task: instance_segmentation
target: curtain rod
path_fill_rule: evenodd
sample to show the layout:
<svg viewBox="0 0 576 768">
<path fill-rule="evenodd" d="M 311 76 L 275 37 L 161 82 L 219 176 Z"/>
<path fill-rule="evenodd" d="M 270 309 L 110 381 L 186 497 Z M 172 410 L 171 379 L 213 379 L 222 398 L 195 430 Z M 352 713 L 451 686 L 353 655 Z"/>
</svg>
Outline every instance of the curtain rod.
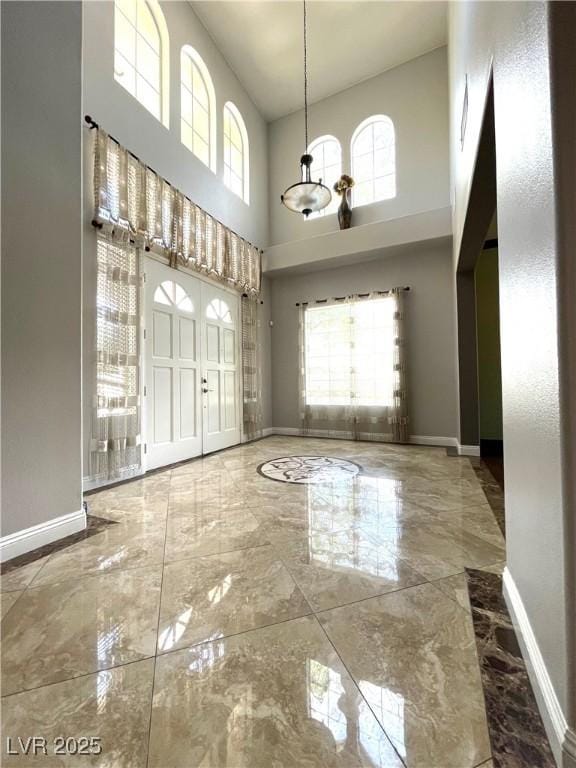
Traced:
<svg viewBox="0 0 576 768">
<path fill-rule="evenodd" d="M 248 294 L 246 293 L 242 293 L 242 298 L 249 298 Z M 260 300 L 260 304 L 262 305 L 264 304 L 263 300 Z"/>
<path fill-rule="evenodd" d="M 174 188 L 173 185 L 157 172 L 149 165 L 145 163 L 134 153 L 126 148 L 126 152 L 137 161 L 143 165 L 149 170 L 164 181 L 169 187 Z M 94 128 L 98 129 L 100 128 L 99 124 L 89 115 L 85 115 L 84 120 L 89 126 L 91 131 Z M 247 240 L 229 227 L 225 225 L 210 214 L 208 214 L 218 223 L 220 224 L 230 231 L 230 232 L 251 245 Z M 114 137 L 110 134 L 107 134 L 110 139 L 119 146 L 124 148 L 122 144 Z M 101 228 L 102 225 L 93 220 L 91 224 L 97 228 Z M 265 252 L 259 248 L 258 249 L 261 255 Z"/>
<path fill-rule="evenodd" d="M 311 302 L 306 301 L 302 302 L 296 302 L 296 306 L 306 306 L 310 303 L 321 304 L 327 303 L 329 301 L 342 301 L 353 297 L 365 298 L 373 294 L 382 295 L 386 295 L 392 292 L 392 290 L 388 290 L 384 291 L 374 291 L 367 293 L 362 293 L 345 296 L 332 297 L 331 299 L 326 298 L 322 299 L 318 299 Z M 400 287 L 395 290 L 410 291 L 410 286 Z"/>
</svg>

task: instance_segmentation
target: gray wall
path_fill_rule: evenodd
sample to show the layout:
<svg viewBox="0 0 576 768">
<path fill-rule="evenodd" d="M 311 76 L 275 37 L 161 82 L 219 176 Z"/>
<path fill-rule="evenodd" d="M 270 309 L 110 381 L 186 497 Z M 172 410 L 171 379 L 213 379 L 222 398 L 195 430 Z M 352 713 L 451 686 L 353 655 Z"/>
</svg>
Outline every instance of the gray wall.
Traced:
<svg viewBox="0 0 576 768">
<path fill-rule="evenodd" d="M 168 129 L 151 114 L 114 79 L 114 3 L 109 0 L 84 3 L 84 110 L 106 130 L 192 200 L 233 230 L 260 247 L 268 244 L 267 195 L 267 128 L 265 122 L 188 3 L 184 2 L 162 2 L 161 6 L 167 23 L 170 42 L 170 120 Z M 217 115 L 217 174 L 213 173 L 182 144 L 180 138 L 180 52 L 185 43 L 194 47 L 202 57 L 210 72 L 216 93 Z M 246 204 L 223 185 L 222 110 L 227 100 L 233 101 L 243 116 L 249 136 L 250 162 L 250 205 Z"/>
<path fill-rule="evenodd" d="M 571 422 L 560 417 L 572 392 L 561 397 L 559 374 L 564 364 L 557 352 L 566 343 L 563 307 L 559 302 L 560 274 L 573 275 L 573 248 L 563 251 L 557 226 L 572 221 L 562 234 L 573 232 L 573 213 L 563 206 L 574 202 L 574 134 L 563 136 L 568 142 L 555 150 L 567 149 L 572 160 L 569 193 L 560 198 L 554 163 L 553 141 L 561 125 L 574 127 L 574 120 L 564 122 L 551 99 L 550 21 L 558 14 L 572 15 L 557 28 L 567 35 L 563 62 L 557 61 L 556 78 L 565 77 L 565 94 L 573 93 L 568 115 L 573 115 L 575 13 L 571 3 L 510 2 L 494 3 L 473 2 L 450 4 L 451 153 L 455 196 L 454 227 L 455 259 L 463 257 L 460 248 L 486 96 L 493 62 L 499 252 L 504 444 L 508 570 L 520 596 L 557 697 L 569 725 L 575 726 L 576 701 L 574 667 L 576 656 L 573 583 L 574 539 L 573 477 L 563 475 L 564 450 L 574 443 L 574 434 L 566 435 Z M 459 135 L 466 75 L 470 92 L 465 147 L 460 148 Z"/>
<path fill-rule="evenodd" d="M 77 2 L 11 2 L 2 5 L 2 432 L 3 536 L 81 509 L 81 173 L 81 57 L 82 5 Z"/>
<path fill-rule="evenodd" d="M 411 289 L 406 296 L 406 326 L 410 430 L 413 435 L 453 437 L 457 434 L 456 377 L 454 354 L 455 337 L 454 314 L 454 295 L 450 244 L 429 244 L 407 247 L 395 255 L 385 252 L 376 260 L 316 272 L 275 277 L 272 281 L 272 378 L 274 427 L 300 427 L 298 403 L 298 313 L 296 302 L 409 285 Z"/>
<path fill-rule="evenodd" d="M 309 141 L 321 135 L 330 134 L 338 138 L 342 146 L 343 173 L 350 173 L 350 140 L 357 125 L 370 115 L 382 113 L 391 117 L 396 128 L 397 167 L 397 196 L 393 199 L 354 209 L 354 225 L 359 225 L 381 220 L 393 219 L 424 211 L 442 208 L 450 204 L 448 122 L 449 114 L 446 48 L 440 48 L 314 104 L 309 109 Z M 303 111 L 299 111 L 269 124 L 270 218 L 270 243 L 275 244 L 298 240 L 338 229 L 336 214 L 306 221 L 286 209 L 280 202 L 280 195 L 286 187 L 299 179 L 299 158 L 303 152 L 304 120 Z"/>
</svg>

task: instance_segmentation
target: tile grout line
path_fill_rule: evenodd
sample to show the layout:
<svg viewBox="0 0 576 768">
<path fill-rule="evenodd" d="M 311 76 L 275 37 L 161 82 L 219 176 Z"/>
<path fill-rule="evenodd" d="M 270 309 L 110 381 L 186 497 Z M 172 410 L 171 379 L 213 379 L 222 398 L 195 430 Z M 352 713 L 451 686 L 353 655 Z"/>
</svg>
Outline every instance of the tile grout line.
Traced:
<svg viewBox="0 0 576 768">
<path fill-rule="evenodd" d="M 332 611 L 352 606 L 371 600 L 385 597 L 389 595 L 395 595 L 403 591 L 417 588 L 430 583 L 429 581 L 425 580 L 415 584 L 408 585 L 391 590 L 344 603 L 321 609 L 314 611 L 314 615 L 323 614 Z"/>
<path fill-rule="evenodd" d="M 53 552 L 47 556 L 45 561 L 40 567 L 29 582 L 25 586 L 23 591 L 26 591 L 32 587 L 33 587 L 35 581 L 46 566 L 55 553 Z"/>
<path fill-rule="evenodd" d="M 176 647 L 164 652 L 151 655 L 146 655 L 141 658 L 93 670 L 70 677 L 17 691 L 0 696 L 0 701 L 11 697 L 59 684 L 76 680 L 103 672 L 122 668 L 129 665 L 157 658 L 162 658 L 169 655 L 187 650 L 189 650 L 213 643 L 216 640 L 204 640 L 197 643 L 193 643 L 185 646 Z M 225 640 L 261 630 L 266 629 L 302 619 L 315 616 L 312 610 L 310 612 L 276 622 L 259 626 L 228 634 L 221 637 L 217 638 L 218 641 Z"/>
<path fill-rule="evenodd" d="M 158 568 L 163 565 L 163 561 L 158 561 L 149 563 L 132 565 L 124 567 L 115 567 L 103 572 L 93 571 L 87 571 L 83 573 L 68 576 L 62 579 L 38 584 L 32 584 L 24 589 L 24 591 L 35 590 L 58 586 L 72 582 L 77 582 L 86 579 L 94 579 L 116 575 L 137 570 L 150 569 Z M 11 590 L 13 592 L 19 590 Z M 5 592 L 3 594 L 9 594 Z"/>
<path fill-rule="evenodd" d="M 219 640 L 224 640 L 268 628 L 310 617 L 318 618 L 318 615 L 354 605 L 364 602 L 418 587 L 428 583 L 434 585 L 434 582 L 426 581 L 357 600 L 316 611 L 312 608 L 297 581 L 290 573 L 292 579 L 300 590 L 306 602 L 310 608 L 310 612 L 276 622 L 249 628 L 222 636 Z M 3 695 L 2 699 L 28 692 L 93 675 L 102 672 L 116 669 L 153 658 L 167 656 L 171 654 L 198 647 L 214 642 L 214 640 L 207 640 L 171 649 L 162 653 L 156 652 L 152 655 L 129 661 L 111 666 L 93 670 L 77 675 L 30 688 Z M 282 558 L 278 557 L 286 568 L 289 571 Z M 450 597 L 438 590 L 445 597 Z"/>
<path fill-rule="evenodd" d="M 423 582 L 388 592 L 364 598 L 317 611 L 312 608 L 300 586 L 281 557 L 276 557 L 285 567 L 294 583 L 300 591 L 310 611 L 300 615 L 254 627 L 250 627 L 237 632 L 233 632 L 222 636 L 217 640 L 225 640 L 261 630 L 277 626 L 308 617 L 317 617 L 317 615 L 380 597 L 384 597 L 388 594 L 395 594 L 400 591 L 420 586 L 429 582 Z M 79 679 L 105 671 L 109 671 L 142 661 L 154 658 L 160 658 L 175 653 L 213 643 L 215 640 L 205 640 L 200 642 L 174 648 L 158 654 L 157 647 L 153 655 L 146 655 L 141 658 L 110 666 L 96 669 L 74 676 L 51 682 L 3 695 L 1 700 L 9 697 L 70 681 Z M 160 620 L 160 604 L 159 608 L 158 625 Z"/>
<path fill-rule="evenodd" d="M 399 592 L 426 584 L 431 582 L 413 568 L 411 569 L 424 580 L 417 583 L 403 586 L 365 597 L 343 603 L 326 608 L 316 610 L 311 605 L 306 595 L 297 578 L 293 575 L 291 570 L 281 553 L 277 553 L 279 558 L 289 572 L 292 578 L 304 596 L 314 615 L 353 605 L 390 594 L 395 594 Z M 272 544 L 273 547 L 276 551 L 277 545 Z"/>
<path fill-rule="evenodd" d="M 397 755 L 401 765 L 406 767 L 407 765 L 398 752 L 395 746 L 367 700 L 364 696 L 355 678 L 352 674 L 336 647 L 322 623 L 319 619 L 317 615 L 314 615 L 316 622 L 319 626 L 327 639 L 334 652 L 357 689 L 359 694 L 371 713 L 392 748 L 393 752 Z"/>
<path fill-rule="evenodd" d="M 105 672 L 111 672 L 117 669 L 122 669 L 127 666 L 150 660 L 155 657 L 146 655 L 148 656 L 117 664 L 112 666 L 94 670 L 58 680 L 44 683 L 40 685 L 16 691 L 0 696 L 0 701 L 4 701 L 10 699 L 15 696 L 26 694 L 49 687 L 78 680 Z"/>
<path fill-rule="evenodd" d="M 161 616 L 163 582 L 164 578 L 165 560 L 167 536 L 169 508 L 170 502 L 172 475 L 170 470 L 170 482 L 168 488 L 167 510 L 166 515 L 164 533 L 164 542 L 158 602 L 158 612 L 154 651 L 154 658 L 152 674 L 152 681 L 150 697 L 150 712 L 148 726 L 147 753 L 146 758 L 146 766 L 149 766 L 150 760 L 151 733 L 156 673 L 156 667 L 158 655 L 158 646 L 160 622 Z"/>
<path fill-rule="evenodd" d="M 5 594 L 12 594 L 16 592 L 20 591 L 20 593 L 16 599 L 9 608 L 5 612 L 0 619 L 0 625 L 2 621 L 3 622 L 7 615 L 19 601 L 23 595 L 27 588 L 21 590 L 13 590 L 10 592 L 4 592 L 0 593 L 0 602 L 1 600 L 1 596 Z"/>
</svg>

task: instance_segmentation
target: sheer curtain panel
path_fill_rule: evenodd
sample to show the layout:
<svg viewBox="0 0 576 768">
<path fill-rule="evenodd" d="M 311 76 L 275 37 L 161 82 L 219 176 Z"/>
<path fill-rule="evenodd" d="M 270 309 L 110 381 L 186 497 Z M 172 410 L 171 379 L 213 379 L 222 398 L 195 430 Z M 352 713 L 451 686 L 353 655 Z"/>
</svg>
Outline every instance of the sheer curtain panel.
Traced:
<svg viewBox="0 0 576 768">
<path fill-rule="evenodd" d="M 130 245 L 112 242 L 99 235 L 97 245 L 97 293 L 95 389 L 92 423 L 91 458 L 91 481 L 104 481 L 126 478 L 139 473 L 141 466 L 139 374 L 139 275 L 137 250 Z"/>
<path fill-rule="evenodd" d="M 348 297 L 310 305 L 300 305 L 299 334 L 300 364 L 299 368 L 300 418 L 304 433 L 365 440 L 408 442 L 408 416 L 406 390 L 403 289 L 394 289 L 390 292 Z"/>
<path fill-rule="evenodd" d="M 245 440 L 250 441 L 262 436 L 262 414 L 261 369 L 259 357 L 259 304 L 255 298 L 243 295 L 241 303 L 241 327 L 242 361 L 243 401 L 243 428 Z"/>
</svg>

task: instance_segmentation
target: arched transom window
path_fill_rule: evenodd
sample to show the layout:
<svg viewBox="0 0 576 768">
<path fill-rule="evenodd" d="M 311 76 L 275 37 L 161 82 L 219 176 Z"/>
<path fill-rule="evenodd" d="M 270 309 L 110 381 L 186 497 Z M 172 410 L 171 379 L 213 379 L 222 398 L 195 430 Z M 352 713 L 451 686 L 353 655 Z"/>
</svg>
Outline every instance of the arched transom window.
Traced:
<svg viewBox="0 0 576 768">
<path fill-rule="evenodd" d="M 247 131 L 242 117 L 236 106 L 231 102 L 227 102 L 224 107 L 224 184 L 248 204 L 249 202 L 249 148 Z"/>
<path fill-rule="evenodd" d="M 181 52 L 181 141 L 189 149 L 212 170 L 216 172 L 216 101 L 214 87 L 208 69 L 199 54 L 190 45 L 184 45 Z"/>
<path fill-rule="evenodd" d="M 173 281 L 164 281 L 155 289 L 154 296 L 154 302 L 165 305 L 176 307 L 178 310 L 192 313 L 194 309 L 192 301 L 190 297 L 181 285 Z"/>
<path fill-rule="evenodd" d="M 169 42 L 167 26 L 158 0 L 115 0 L 115 46 L 114 73 L 115 79 L 151 113 L 168 127 L 169 95 Z"/>
<path fill-rule="evenodd" d="M 384 115 L 377 115 L 369 118 L 361 123 L 354 132 L 351 143 L 352 173 L 355 183 L 353 190 L 353 201 L 355 206 L 359 206 L 396 197 L 396 175 L 395 134 L 393 122 L 390 118 Z"/>
<path fill-rule="evenodd" d="M 312 155 L 313 161 L 311 168 L 312 179 L 316 181 L 320 179 L 332 191 L 332 199 L 330 204 L 320 211 L 311 214 L 308 218 L 322 217 L 336 212 L 339 204 L 339 197 L 333 190 L 334 183 L 340 178 L 342 171 L 341 146 L 339 140 L 332 136 L 326 135 L 314 140 L 308 147 L 308 153 Z"/>
<path fill-rule="evenodd" d="M 224 323 L 231 323 L 233 322 L 231 313 L 228 305 L 224 300 L 216 298 L 209 303 L 206 309 L 206 318 L 213 320 L 217 320 Z"/>
</svg>

